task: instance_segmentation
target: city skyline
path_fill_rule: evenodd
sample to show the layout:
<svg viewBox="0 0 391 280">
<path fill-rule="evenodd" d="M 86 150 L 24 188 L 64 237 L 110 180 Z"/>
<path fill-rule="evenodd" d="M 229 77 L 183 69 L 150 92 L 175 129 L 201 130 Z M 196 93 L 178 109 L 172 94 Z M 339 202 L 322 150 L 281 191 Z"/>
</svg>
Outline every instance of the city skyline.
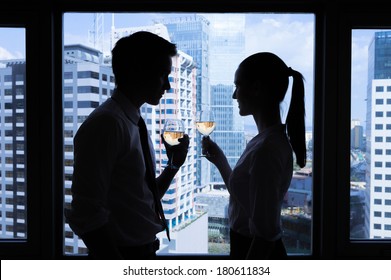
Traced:
<svg viewBox="0 0 391 280">
<path fill-rule="evenodd" d="M 86 118 L 96 105 L 106 99 L 112 91 L 113 82 L 113 78 L 110 73 L 110 59 L 104 60 L 101 52 L 87 43 L 75 42 L 73 43 L 64 43 L 65 54 L 64 71 L 64 87 L 63 91 L 64 105 L 64 152 L 65 198 L 65 202 L 69 204 L 69 199 L 72 170 L 72 138 L 81 122 Z M 211 224 L 209 227 L 206 222 L 206 216 L 201 214 L 207 212 L 204 204 L 195 203 L 192 194 L 204 191 L 194 187 L 192 177 L 195 173 L 191 170 L 194 166 L 191 161 L 188 161 L 188 165 L 174 183 L 180 185 L 171 189 L 165 202 L 167 213 L 172 216 L 170 220 L 173 232 L 177 235 L 174 242 L 166 245 L 163 253 L 180 252 L 184 250 L 193 252 L 194 248 L 182 247 L 181 245 L 189 234 L 184 234 L 188 226 L 202 228 L 205 234 L 211 230 L 227 228 L 225 224 L 227 220 L 218 216 L 207 218 Z M 307 252 L 310 247 L 311 241 L 301 240 L 305 243 L 297 242 L 298 235 L 294 232 L 299 232 L 303 233 L 308 237 L 311 233 L 310 225 L 312 221 L 311 212 L 309 208 L 311 201 L 312 174 L 310 165 L 308 171 L 298 177 L 298 174 L 294 175 L 294 180 L 302 181 L 302 183 L 294 183 L 292 189 L 292 193 L 285 202 L 285 207 L 290 207 L 291 211 L 284 212 L 284 222 L 288 228 L 293 230 L 289 236 L 285 236 L 289 239 L 290 248 L 305 250 L 302 252 Z M 215 106 L 232 107 L 232 93 L 233 89 L 229 76 L 221 73 L 229 68 L 232 73 L 236 68 L 234 64 L 239 63 L 237 58 L 234 63 L 232 58 L 227 60 L 222 56 L 221 64 L 215 64 L 220 66 L 216 72 L 217 76 L 223 77 L 223 81 L 228 84 L 221 88 L 221 83 L 219 79 L 216 80 L 215 94 L 210 101 L 210 105 Z M 146 118 L 151 123 L 152 138 L 156 139 L 160 129 L 154 125 L 159 118 L 156 116 L 164 112 L 172 111 L 172 104 L 176 104 L 172 98 L 179 100 L 180 96 L 173 97 L 172 94 L 183 93 L 186 100 L 189 99 L 189 95 L 181 82 L 177 92 L 176 81 L 182 80 L 182 77 L 173 77 L 173 91 L 168 91 L 164 97 L 164 103 L 171 108 L 167 110 L 160 108 L 147 108 L 147 115 L 149 111 L 152 115 Z M 79 247 L 80 240 L 74 236 L 69 228 L 65 224 L 65 244 L 66 252 L 83 253 L 85 249 Z M 217 62 L 216 55 L 225 53 L 238 55 L 239 51 L 235 51 L 231 48 L 225 50 L 223 47 L 210 52 L 215 60 L 209 62 L 212 64 Z M 211 47 L 215 43 L 221 43 L 229 46 L 227 38 L 218 33 L 219 36 L 215 35 L 210 41 Z M 299 231 L 294 230 L 296 222 L 289 217 L 293 214 L 301 216 L 301 227 Z M 239 42 L 243 42 L 243 40 L 236 41 L 236 38 L 242 38 L 241 28 L 238 37 L 234 36 L 230 43 L 237 47 Z M 124 28 L 135 28 L 134 30 L 146 28 L 146 24 L 140 26 L 129 26 Z M 235 135 L 234 129 L 228 126 L 224 129 Z M 164 158 L 159 156 L 158 163 L 164 165 Z M 153 29 L 162 30 L 161 28 L 154 25 L 148 25 Z M 15 92 L 20 95 L 20 90 L 16 88 L 17 84 L 15 84 Z M 208 245 L 208 241 L 204 234 L 203 242 Z M 302 188 L 308 188 L 305 192 L 304 197 L 302 194 Z M 222 128 L 224 122 L 228 119 L 222 119 L 220 123 Z M 228 63 L 231 63 L 230 67 L 220 67 Z M 11 91 L 7 88 L 4 94 L 8 95 Z M 6 134 L 10 134 L 12 130 L 11 131 L 8 126 Z M 195 117 L 191 114 L 184 114 L 190 118 Z M 5 99 L 9 108 L 10 99 Z M 224 253 L 227 253 L 227 247 L 223 246 Z M 208 252 L 207 247 L 204 247 L 202 252 Z M 223 186 L 218 185 L 219 190 L 223 191 Z M 213 235 L 209 236 L 210 240 L 215 240 Z M 173 211 L 180 208 L 181 213 Z M 117 28 L 112 28 L 111 32 L 118 30 Z M 221 236 L 216 239 L 219 244 Z M 172 72 L 179 74 L 180 72 L 176 70 Z M 213 75 L 207 76 L 212 80 Z M 111 86 L 108 88 L 104 87 L 107 84 Z M 308 118 L 312 119 L 312 112 Z M 242 139 L 244 141 L 245 136 L 241 135 Z M 8 151 L 12 146 L 7 146 Z M 282 34 L 288 37 L 290 34 Z M 224 141 L 229 138 L 223 137 Z M 229 242 L 228 238 L 224 243 Z M 186 24 L 181 28 L 186 28 Z M 224 99 L 225 104 L 221 104 Z M 205 191 L 210 191 L 206 187 Z M 99 62 L 104 64 L 95 64 Z M 215 135 L 219 132 L 217 129 Z M 7 80 L 10 79 L 8 74 Z M 183 43 L 187 43 L 185 39 Z M 190 81 L 194 81 L 193 77 Z M 191 82 L 187 85 L 191 86 Z M 20 173 L 18 176 L 24 175 Z M 211 252 L 215 252 L 214 248 Z"/>
<path fill-rule="evenodd" d="M 362 124 L 364 128 L 364 134 L 365 132 L 365 127 L 367 108 L 367 96 L 368 74 L 368 48 L 371 41 L 375 32 L 380 30 L 372 29 L 365 30 L 363 29 L 356 29 L 352 31 L 352 55 L 351 78 L 351 104 L 355 104 L 351 108 L 351 119 L 355 119 L 359 120 Z"/>
<path fill-rule="evenodd" d="M 313 91 L 313 75 L 311 67 L 313 67 L 313 58 L 308 59 L 304 59 L 298 54 L 295 55 L 291 53 L 296 48 L 286 48 L 287 45 L 299 46 L 302 42 L 309 42 L 305 30 L 313 29 L 313 26 L 315 18 L 312 14 L 271 14 L 249 14 L 246 27 L 247 33 L 250 34 L 257 30 L 261 31 L 258 37 L 265 37 L 269 39 L 261 44 L 257 43 L 256 39 L 246 37 L 247 45 L 246 49 L 247 53 L 254 52 L 261 49 L 267 49 L 275 51 L 288 61 L 292 61 L 292 65 L 297 65 L 298 70 L 304 69 L 303 74 L 306 79 L 306 90 L 307 94 L 306 98 L 307 106 L 310 107 L 307 111 L 307 116 L 312 115 L 312 97 L 308 101 L 308 93 Z M 352 102 L 355 106 L 351 108 L 351 113 L 352 119 L 358 119 L 363 122 L 365 121 L 366 107 L 366 97 L 368 50 L 368 46 L 376 29 L 353 29 L 352 34 L 352 77 L 351 94 Z M 77 13 L 66 13 L 64 17 L 64 44 L 71 44 L 77 42 L 90 45 L 88 41 L 88 31 L 92 29 L 93 18 L 93 14 Z M 23 28 L 5 28 L 0 28 L 0 60 L 17 59 L 24 58 L 25 54 L 25 32 Z M 147 24 L 151 24 L 156 16 L 162 17 L 163 13 L 138 13 L 136 14 L 116 14 L 115 19 L 115 24 L 117 28 L 124 27 L 131 19 L 134 23 Z M 111 27 L 111 13 L 105 13 L 105 30 L 108 35 Z M 304 56 L 308 56 L 308 50 L 309 46 L 301 52 Z M 247 117 L 246 122 L 247 125 L 254 125 L 253 121 Z M 278 33 L 290 34 L 290 36 L 281 38 Z M 165 15 L 175 16 L 184 15 L 182 14 L 168 13 Z M 307 127 L 313 125 L 306 122 Z M 279 31 L 275 33 L 277 27 Z M 10 41 L 8 38 L 14 38 Z"/>
<path fill-rule="evenodd" d="M 263 51 L 270 51 L 275 53 L 281 57 L 288 65 L 301 72 L 306 80 L 305 84 L 306 92 L 306 125 L 308 129 L 312 129 L 313 100 L 314 38 L 314 14 L 288 14 L 252 13 L 246 15 L 245 38 L 246 43 L 245 50 L 245 55 L 247 56 L 253 53 Z M 90 40 L 93 27 L 94 14 L 90 13 L 64 13 L 64 45 L 77 43 L 92 47 Z M 193 13 L 120 13 L 115 15 L 114 22 L 114 28 L 122 28 L 136 26 L 150 25 L 164 17 L 176 17 L 188 15 L 195 15 Z M 0 59 L 9 59 L 18 57 L 19 54 L 23 52 L 21 45 L 9 40 L 5 40 L 6 36 L 2 35 L 8 31 L 0 28 Z M 112 13 L 105 13 L 103 19 L 103 26 L 104 33 L 103 37 L 105 41 L 103 52 L 107 54 L 110 48 L 110 33 L 113 25 L 112 18 Z M 247 130 L 256 130 L 255 123 L 251 117 L 246 116 L 244 119 Z M 283 118 L 287 114 L 287 100 L 282 105 L 282 110 Z M 287 49 L 287 45 L 292 46 Z M 287 98 L 290 96 L 288 91 Z M 232 73 L 232 82 L 234 74 Z"/>
<path fill-rule="evenodd" d="M 391 129 L 390 119 L 391 115 L 390 108 L 391 100 L 389 96 L 391 92 L 391 73 L 389 63 L 391 57 L 390 52 L 391 48 L 390 44 L 391 32 L 376 32 L 370 45 L 368 56 L 368 79 L 370 79 L 367 89 L 367 109 L 366 130 L 367 134 L 366 149 L 366 154 L 367 165 L 365 181 L 366 182 L 364 199 L 365 203 L 365 233 L 364 237 L 369 238 L 391 238 L 391 224 L 389 220 L 391 213 L 389 206 L 391 203 L 391 187 L 389 187 L 391 162 L 389 160 L 391 138 L 389 132 Z"/>
</svg>

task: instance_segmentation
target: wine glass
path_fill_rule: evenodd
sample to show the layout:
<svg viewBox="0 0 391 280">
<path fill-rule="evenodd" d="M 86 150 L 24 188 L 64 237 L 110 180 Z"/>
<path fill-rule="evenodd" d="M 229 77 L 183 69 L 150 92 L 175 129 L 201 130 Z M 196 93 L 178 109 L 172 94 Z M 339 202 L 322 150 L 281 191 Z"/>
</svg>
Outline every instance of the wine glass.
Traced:
<svg viewBox="0 0 391 280">
<path fill-rule="evenodd" d="M 207 107 L 198 112 L 197 111 L 196 123 L 196 127 L 199 133 L 203 135 L 204 137 L 208 136 L 214 131 L 216 124 L 213 111 L 212 111 L 210 107 Z M 210 156 L 212 156 L 207 153 L 206 155 L 201 155 L 201 157 Z"/>
<path fill-rule="evenodd" d="M 179 144 L 181 142 L 177 141 L 184 136 L 185 130 L 184 124 L 182 120 L 180 119 L 166 119 L 165 122 L 163 130 L 163 137 L 164 139 L 169 145 L 174 146 Z M 174 155 L 173 153 L 169 162 L 169 167 L 174 167 L 172 163 L 172 162 Z"/>
</svg>

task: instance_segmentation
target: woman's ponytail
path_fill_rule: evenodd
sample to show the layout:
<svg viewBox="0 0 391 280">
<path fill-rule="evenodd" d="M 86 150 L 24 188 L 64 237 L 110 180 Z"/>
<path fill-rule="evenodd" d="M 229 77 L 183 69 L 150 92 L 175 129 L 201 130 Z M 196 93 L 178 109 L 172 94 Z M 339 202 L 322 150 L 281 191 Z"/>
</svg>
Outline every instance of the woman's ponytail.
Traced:
<svg viewBox="0 0 391 280">
<path fill-rule="evenodd" d="M 305 113 L 304 90 L 304 78 L 300 72 L 294 70 L 289 67 L 288 70 L 288 75 L 293 77 L 292 94 L 290 105 L 286 121 L 287 131 L 288 136 L 294 152 L 296 157 L 296 161 L 298 165 L 302 168 L 306 165 L 306 155 L 305 132 Z"/>
</svg>

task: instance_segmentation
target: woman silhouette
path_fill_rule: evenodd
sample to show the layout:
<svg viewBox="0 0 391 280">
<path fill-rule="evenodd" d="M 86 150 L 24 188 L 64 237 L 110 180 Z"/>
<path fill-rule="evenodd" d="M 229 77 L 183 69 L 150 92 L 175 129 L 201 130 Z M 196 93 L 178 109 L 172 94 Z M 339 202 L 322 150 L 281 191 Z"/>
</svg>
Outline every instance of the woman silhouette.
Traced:
<svg viewBox="0 0 391 280">
<path fill-rule="evenodd" d="M 284 197 L 290 185 L 293 172 L 293 151 L 299 167 L 304 167 L 306 163 L 304 91 L 304 79 L 301 73 L 290 68 L 275 54 L 267 52 L 262 52 L 251 55 L 241 62 L 236 72 L 234 82 L 236 87 L 232 98 L 237 99 L 240 116 L 252 115 L 257 126 L 258 133 L 248 144 L 233 170 L 231 168 L 221 148 L 207 136 L 202 139 L 202 149 L 207 159 L 217 167 L 230 193 L 229 212 L 231 255 L 232 259 L 285 259 L 287 255 L 282 239 L 281 218 L 281 209 Z M 284 99 L 289 83 L 289 77 L 293 77 L 292 95 L 289 109 L 285 125 L 281 122 L 280 104 Z"/>
</svg>

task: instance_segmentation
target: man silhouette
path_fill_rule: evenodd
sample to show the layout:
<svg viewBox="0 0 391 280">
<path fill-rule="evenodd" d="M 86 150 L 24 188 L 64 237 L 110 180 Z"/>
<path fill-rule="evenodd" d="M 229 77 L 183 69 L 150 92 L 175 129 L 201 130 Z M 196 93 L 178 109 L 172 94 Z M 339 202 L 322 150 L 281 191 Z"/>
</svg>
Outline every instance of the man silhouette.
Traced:
<svg viewBox="0 0 391 280">
<path fill-rule="evenodd" d="M 154 152 L 145 128 L 139 109 L 145 103 L 156 106 L 167 89 L 171 89 L 168 77 L 171 72 L 172 58 L 177 54 L 176 45 L 152 33 L 141 31 L 120 39 L 112 50 L 112 64 L 116 87 L 112 96 L 92 112 L 79 129 L 74 138 L 74 166 L 71 209 L 66 210 L 67 221 L 72 229 L 84 242 L 89 250 L 89 255 L 96 259 L 155 259 L 159 245 L 155 235 L 167 227 L 161 207 L 160 200 L 168 188 L 178 169 L 186 159 L 189 142 L 188 134 L 184 136 L 176 146 L 165 145 L 169 159 L 175 150 L 173 165 L 167 166 L 159 176 L 155 179 L 155 169 Z M 144 132 L 145 139 L 141 138 Z"/>
</svg>

